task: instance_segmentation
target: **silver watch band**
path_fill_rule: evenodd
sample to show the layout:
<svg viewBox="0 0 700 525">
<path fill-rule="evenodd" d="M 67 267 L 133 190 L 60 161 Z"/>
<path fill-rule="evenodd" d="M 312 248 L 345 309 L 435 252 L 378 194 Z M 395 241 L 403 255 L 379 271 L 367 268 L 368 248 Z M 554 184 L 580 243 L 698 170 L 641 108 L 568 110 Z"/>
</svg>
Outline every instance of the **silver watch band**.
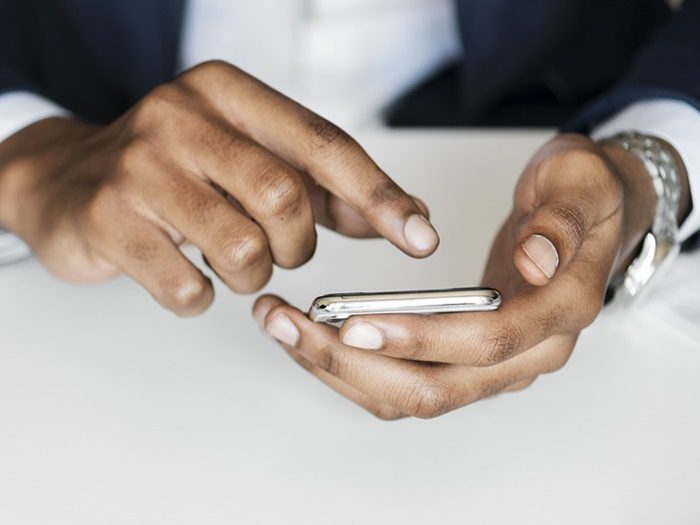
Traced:
<svg viewBox="0 0 700 525">
<path fill-rule="evenodd" d="M 628 267 L 621 285 L 615 294 L 616 303 L 629 303 L 642 295 L 642 291 L 648 291 L 649 282 L 664 272 L 680 252 L 678 216 L 681 194 L 681 187 L 678 167 L 672 155 L 664 144 L 657 138 L 630 131 L 602 140 L 601 143 L 611 143 L 623 148 L 636 156 L 645 167 L 651 179 L 657 198 L 655 214 L 651 229 L 645 236 L 640 253 Z"/>
</svg>

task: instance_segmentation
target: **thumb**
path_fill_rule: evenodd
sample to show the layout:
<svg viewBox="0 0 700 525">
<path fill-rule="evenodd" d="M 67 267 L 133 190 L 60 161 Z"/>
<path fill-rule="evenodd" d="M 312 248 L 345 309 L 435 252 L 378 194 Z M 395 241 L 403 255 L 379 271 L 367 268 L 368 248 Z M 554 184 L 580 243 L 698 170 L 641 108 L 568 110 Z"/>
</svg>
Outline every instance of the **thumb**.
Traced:
<svg viewBox="0 0 700 525">
<path fill-rule="evenodd" d="M 526 282 L 538 286 L 546 285 L 556 274 L 564 269 L 577 253 L 592 224 L 591 216 L 587 215 L 581 206 L 570 200 L 555 199 L 546 202 L 532 212 L 521 225 L 516 233 L 516 239 L 513 257 L 514 265 Z"/>
</svg>

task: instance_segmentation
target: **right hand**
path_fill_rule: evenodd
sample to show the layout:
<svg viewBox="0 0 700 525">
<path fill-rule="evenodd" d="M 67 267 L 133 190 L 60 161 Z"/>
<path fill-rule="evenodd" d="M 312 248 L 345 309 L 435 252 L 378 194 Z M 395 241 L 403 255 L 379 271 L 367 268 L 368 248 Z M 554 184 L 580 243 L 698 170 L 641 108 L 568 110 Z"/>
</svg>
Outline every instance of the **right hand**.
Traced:
<svg viewBox="0 0 700 525">
<path fill-rule="evenodd" d="M 122 117 L 102 129 L 70 119 L 54 118 L 35 123 L 0 144 L 0 224 L 22 236 L 49 271 L 72 282 L 96 282 L 123 271 L 145 287 L 161 305 L 180 315 L 194 315 L 206 309 L 214 298 L 211 281 L 179 252 L 178 245 L 187 240 L 200 247 L 208 264 L 232 290 L 246 294 L 257 290 L 270 279 L 273 263 L 286 268 L 300 266 L 312 256 L 316 245 L 315 222 L 352 237 L 382 236 L 413 257 L 430 255 L 437 248 L 438 236 L 425 218 L 426 211 L 384 174 L 355 141 L 342 130 L 231 65 L 211 61 L 187 71 L 172 82 L 156 88 Z"/>
</svg>

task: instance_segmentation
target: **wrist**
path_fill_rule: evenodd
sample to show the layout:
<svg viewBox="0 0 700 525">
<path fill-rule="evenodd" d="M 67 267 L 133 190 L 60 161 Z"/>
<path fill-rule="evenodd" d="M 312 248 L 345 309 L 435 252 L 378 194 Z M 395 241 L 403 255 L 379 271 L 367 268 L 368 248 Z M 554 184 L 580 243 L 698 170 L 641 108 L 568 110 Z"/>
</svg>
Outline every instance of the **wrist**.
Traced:
<svg viewBox="0 0 700 525">
<path fill-rule="evenodd" d="M 637 156 L 620 145 L 613 142 L 606 143 L 601 146 L 608 161 L 612 166 L 623 188 L 623 198 L 624 218 L 620 250 L 614 270 L 614 275 L 618 275 L 626 270 L 638 252 L 642 241 L 647 232 L 651 230 L 657 207 L 657 196 L 652 179 L 645 166 Z M 656 139 L 663 143 L 664 148 L 672 157 L 676 165 L 681 192 L 679 205 L 676 220 L 680 224 L 690 211 L 690 197 L 687 173 L 681 158 L 673 148 L 666 142 Z"/>
<path fill-rule="evenodd" d="M 614 275 L 618 274 L 626 268 L 634 257 L 637 249 L 646 233 L 650 230 L 654 216 L 656 204 L 656 195 L 650 178 L 643 164 L 630 152 L 614 144 L 603 144 L 602 148 L 608 161 L 611 165 L 623 189 L 623 225 L 619 253 L 614 269 Z"/>
<path fill-rule="evenodd" d="M 69 119 L 58 117 L 52 117 L 37 122 L 26 127 L 0 143 L 0 218 L 0 227 L 4 228 L 24 237 L 27 224 L 31 217 L 41 213 L 37 208 L 37 195 L 46 185 L 39 182 L 53 175 L 74 149 L 69 146 L 75 143 L 76 133 L 80 133 L 84 136 L 84 125 Z"/>
</svg>

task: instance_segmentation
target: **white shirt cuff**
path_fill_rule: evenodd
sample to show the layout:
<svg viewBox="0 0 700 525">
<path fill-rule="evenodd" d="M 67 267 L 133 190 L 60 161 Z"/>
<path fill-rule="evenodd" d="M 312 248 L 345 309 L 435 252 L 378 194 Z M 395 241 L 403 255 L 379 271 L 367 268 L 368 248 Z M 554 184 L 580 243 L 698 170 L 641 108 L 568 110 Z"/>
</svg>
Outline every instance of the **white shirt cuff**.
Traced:
<svg viewBox="0 0 700 525">
<path fill-rule="evenodd" d="M 596 140 L 625 131 L 634 131 L 658 137 L 664 140 L 673 146 L 683 161 L 687 172 L 693 206 L 691 212 L 680 227 L 680 241 L 685 240 L 700 229 L 700 111 L 685 102 L 668 99 L 655 99 L 632 104 L 593 130 L 591 136 Z"/>
<path fill-rule="evenodd" d="M 16 91 L 18 92 L 10 92 L 0 95 L 0 143 L 29 125 L 49 117 L 62 116 L 66 116 L 69 114 L 65 109 L 45 98 L 30 92 Z"/>
</svg>

